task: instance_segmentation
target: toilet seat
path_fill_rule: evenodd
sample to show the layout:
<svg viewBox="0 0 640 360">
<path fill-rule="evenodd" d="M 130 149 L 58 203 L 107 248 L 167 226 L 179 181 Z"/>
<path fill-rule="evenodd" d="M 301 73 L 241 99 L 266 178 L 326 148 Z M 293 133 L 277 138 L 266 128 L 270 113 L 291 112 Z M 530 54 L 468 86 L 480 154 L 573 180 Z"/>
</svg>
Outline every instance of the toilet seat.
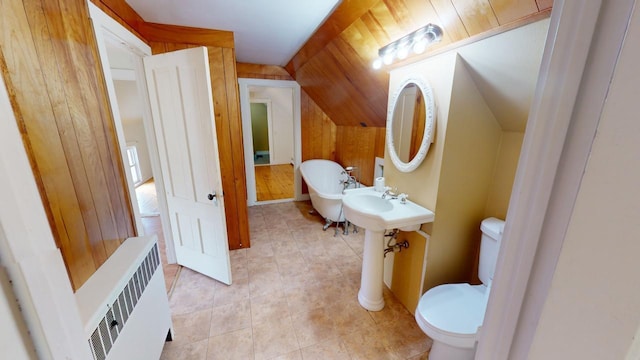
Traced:
<svg viewBox="0 0 640 360">
<path fill-rule="evenodd" d="M 486 308 L 487 298 L 485 294 L 486 286 L 481 285 L 473 286 L 466 284 L 446 284 L 432 288 L 421 297 L 416 312 L 416 320 L 423 331 L 434 340 L 440 341 L 454 347 L 473 348 L 475 344 L 478 327 L 482 325 Z"/>
</svg>

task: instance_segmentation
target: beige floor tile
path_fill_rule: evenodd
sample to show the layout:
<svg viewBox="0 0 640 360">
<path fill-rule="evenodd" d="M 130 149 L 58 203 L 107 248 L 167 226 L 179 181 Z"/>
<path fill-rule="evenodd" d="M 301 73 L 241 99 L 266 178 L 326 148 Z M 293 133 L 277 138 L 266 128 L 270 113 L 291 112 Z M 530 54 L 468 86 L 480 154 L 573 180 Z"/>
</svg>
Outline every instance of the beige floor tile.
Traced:
<svg viewBox="0 0 640 360">
<path fill-rule="evenodd" d="M 274 256 L 265 256 L 263 257 L 249 258 L 248 263 L 248 271 L 250 277 L 258 276 L 271 275 L 279 275 L 278 265 Z"/>
<path fill-rule="evenodd" d="M 353 332 L 364 330 L 368 330 L 375 327 L 375 324 L 368 311 L 361 307 L 355 298 L 351 301 L 342 303 L 336 303 L 332 308 L 334 321 L 337 333 L 341 336 L 349 337 Z"/>
<path fill-rule="evenodd" d="M 387 338 L 389 334 L 383 329 L 373 327 L 357 329 L 344 338 L 345 345 L 352 359 L 357 360 L 401 360 L 402 358 L 397 353 Z"/>
<path fill-rule="evenodd" d="M 253 326 L 263 323 L 273 323 L 284 317 L 289 316 L 289 307 L 285 297 L 278 297 L 265 296 L 261 297 L 252 298 L 250 308 L 251 319 Z"/>
<path fill-rule="evenodd" d="M 302 354 L 300 350 L 296 350 L 294 351 L 283 355 L 277 356 L 269 360 L 303 360 Z"/>
<path fill-rule="evenodd" d="M 399 320 L 388 326 L 379 327 L 389 335 L 386 338 L 394 352 L 399 357 L 405 359 L 417 356 L 429 351 L 432 345 L 432 340 L 430 339 L 424 334 L 415 321 L 405 319 Z"/>
<path fill-rule="evenodd" d="M 184 344 L 196 342 L 208 338 L 211 324 L 211 318 L 212 310 L 210 308 L 206 310 L 202 310 L 186 314 L 176 315 L 172 316 L 174 332 L 174 339 L 173 343 L 178 344 Z"/>
<path fill-rule="evenodd" d="M 251 327 L 251 308 L 249 300 L 245 300 L 235 303 L 217 306 L 212 308 L 211 322 L 209 335 L 211 337 Z"/>
<path fill-rule="evenodd" d="M 412 315 L 394 297 L 387 288 L 384 293 L 386 305 L 381 312 L 369 312 L 360 306 L 357 299 L 360 282 L 364 232 L 334 235 L 334 228 L 322 231 L 323 220 L 319 215 L 309 214 L 309 202 L 296 202 L 265 205 L 249 208 L 252 248 L 230 251 L 233 285 L 227 286 L 183 267 L 178 277 L 170 303 L 172 310 L 176 340 L 165 344 L 162 359 L 278 359 L 283 360 L 336 359 L 393 359 L 426 360 L 432 342 L 418 327 Z"/>
<path fill-rule="evenodd" d="M 319 308 L 308 311 L 300 312 L 292 315 L 292 320 L 298 342 L 301 347 L 306 347 L 320 343 L 335 336 L 336 332 L 331 311 L 325 308 Z"/>
<path fill-rule="evenodd" d="M 277 265 L 278 271 L 281 277 L 285 278 L 292 277 L 304 272 L 308 271 L 307 263 L 303 257 L 301 252 L 296 248 L 296 252 L 290 254 L 282 255 L 278 255 L 274 257 Z"/>
<path fill-rule="evenodd" d="M 271 297 L 280 297 L 284 296 L 284 288 L 282 280 L 277 270 L 275 274 L 271 273 L 265 273 L 257 275 L 251 276 L 250 274 L 249 285 L 250 297 L 252 298 L 268 296 Z"/>
<path fill-rule="evenodd" d="M 212 337 L 209 339 L 208 348 L 206 355 L 206 360 L 248 360 L 254 358 L 254 347 L 253 345 L 252 330 L 249 328 L 244 329 L 225 334 Z"/>
<path fill-rule="evenodd" d="M 274 255 L 272 247 L 270 242 L 264 241 L 252 241 L 251 247 L 247 249 L 247 257 L 250 259 L 265 257 L 271 257 Z"/>
<path fill-rule="evenodd" d="M 205 276 L 198 274 L 193 275 L 191 270 L 182 267 L 179 279 L 175 285 L 174 291 L 172 292 L 170 300 L 170 306 L 173 314 L 184 314 L 210 308 L 212 307 L 216 289 L 216 281 Z M 183 282 L 183 274 L 185 274 L 185 279 Z"/>
<path fill-rule="evenodd" d="M 279 356 L 287 354 L 300 348 L 299 347 L 295 332 L 289 316 L 288 315 L 274 322 L 271 322 L 259 324 L 253 327 L 254 351 L 256 360 L 270 359 Z"/>
<path fill-rule="evenodd" d="M 303 286 L 287 288 L 284 291 L 290 311 L 293 314 L 300 312 L 304 312 L 323 307 L 324 305 L 320 296 L 318 287 L 312 282 L 310 286 Z"/>
<path fill-rule="evenodd" d="M 381 311 L 373 312 L 369 312 L 375 322 L 380 325 L 394 325 L 392 324 L 399 321 L 406 322 L 415 322 L 414 317 L 392 294 L 388 289 L 384 288 L 383 297 L 385 301 L 385 307 Z"/>
<path fill-rule="evenodd" d="M 204 339 L 199 341 L 178 346 L 174 346 L 166 345 L 161 355 L 160 360 L 206 360 L 208 339 Z"/>
<path fill-rule="evenodd" d="M 314 345 L 300 349 L 304 360 L 325 360 L 329 359 L 334 360 L 350 360 L 351 358 L 343 341 L 339 338 L 335 337 Z"/>
<path fill-rule="evenodd" d="M 277 240 L 275 240 L 271 243 L 273 250 L 275 256 L 299 256 L 301 255 L 297 246 L 296 242 L 288 233 L 286 237 L 282 237 Z"/>
<path fill-rule="evenodd" d="M 237 279 L 239 280 L 234 280 L 232 286 L 221 284 L 217 284 L 213 304 L 213 306 L 217 306 L 227 304 L 233 304 L 245 300 L 249 299 L 249 279 Z"/>
</svg>

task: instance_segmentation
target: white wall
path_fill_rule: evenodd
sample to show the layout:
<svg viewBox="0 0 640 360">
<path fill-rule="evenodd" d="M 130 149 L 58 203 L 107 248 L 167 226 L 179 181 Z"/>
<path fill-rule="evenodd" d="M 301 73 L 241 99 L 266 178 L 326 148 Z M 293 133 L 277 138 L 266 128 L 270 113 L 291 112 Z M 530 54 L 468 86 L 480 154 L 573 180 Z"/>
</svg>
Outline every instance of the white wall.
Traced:
<svg viewBox="0 0 640 360">
<path fill-rule="evenodd" d="M 640 125 L 638 121 L 637 80 L 640 74 L 637 65 L 640 61 L 640 50 L 636 45 L 640 40 L 640 13 L 636 7 L 616 69 L 598 127 L 554 275 L 539 321 L 529 355 L 529 359 L 624 359 L 633 348 L 634 340 L 640 325 L 640 279 L 638 268 L 640 221 L 640 192 L 638 188 L 640 181 Z"/>
<path fill-rule="evenodd" d="M 293 163 L 294 155 L 294 145 L 293 108 L 293 89 L 289 88 L 275 87 L 266 87 L 252 86 L 250 89 L 251 99 L 271 99 L 272 133 L 273 138 L 272 143 L 274 148 L 270 150 L 270 164 L 286 164 Z"/>
<path fill-rule="evenodd" d="M 0 320 L 0 349 L 2 349 L 2 357 L 8 359 L 36 359 L 35 351 L 30 337 L 28 333 L 21 313 L 17 307 L 16 299 L 10 283 L 4 269 L 0 267 Z M 0 236 L 4 236 L 1 232 Z"/>
<path fill-rule="evenodd" d="M 128 145 L 136 145 L 141 169 L 141 178 L 143 182 L 153 177 L 149 152 L 144 127 L 142 116 L 142 109 L 139 98 L 135 81 L 125 81 L 115 80 L 114 85 L 115 91 L 122 122 L 125 138 Z"/>
</svg>

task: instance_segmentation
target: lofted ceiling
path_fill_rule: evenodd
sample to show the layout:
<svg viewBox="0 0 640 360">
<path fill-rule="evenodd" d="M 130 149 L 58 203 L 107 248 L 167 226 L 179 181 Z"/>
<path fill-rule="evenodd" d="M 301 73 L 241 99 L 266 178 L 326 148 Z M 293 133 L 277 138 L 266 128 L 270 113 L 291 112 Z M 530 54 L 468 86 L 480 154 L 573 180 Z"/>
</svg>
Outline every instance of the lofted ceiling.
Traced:
<svg viewBox="0 0 640 360">
<path fill-rule="evenodd" d="M 371 66 L 379 48 L 428 23 L 434 23 L 442 26 L 444 34 L 441 42 L 431 47 L 424 56 L 454 48 L 472 41 L 502 32 L 548 16 L 553 0 L 360 0 L 343 2 L 287 65 L 286 69 L 302 87 L 337 125 L 385 127 L 388 92 L 388 72 L 384 69 L 376 71 Z M 494 94 L 495 98 L 501 98 L 500 94 Z"/>
<path fill-rule="evenodd" d="M 548 17 L 553 0 L 317 0 L 300 2 L 281 0 L 248 0 L 236 1 L 212 0 L 126 0 L 129 5 L 147 22 L 151 22 L 234 31 L 237 62 L 268 65 L 282 65 L 322 110 L 339 126 L 357 126 L 384 127 L 386 123 L 389 69 L 374 70 L 371 66 L 379 48 L 428 23 L 440 24 L 444 33 L 442 41 L 432 46 L 421 58 L 449 50 Z M 515 68 L 530 72 L 528 77 L 515 72 L 510 59 L 497 59 L 501 67 L 491 63 L 491 59 L 483 58 L 484 64 L 466 63 L 498 119 L 503 117 L 506 129 L 521 129 L 521 122 L 507 120 L 515 114 L 526 117 L 528 94 L 507 93 L 505 88 L 518 88 L 518 81 L 523 81 L 521 88 L 529 87 L 535 76 L 530 76 L 531 69 L 515 64 Z M 501 87 L 500 79 L 509 81 L 509 86 Z M 119 3 L 125 0 L 108 0 L 112 3 Z M 512 72 L 500 72 L 508 67 Z M 404 62 L 420 60 L 413 58 Z"/>
</svg>

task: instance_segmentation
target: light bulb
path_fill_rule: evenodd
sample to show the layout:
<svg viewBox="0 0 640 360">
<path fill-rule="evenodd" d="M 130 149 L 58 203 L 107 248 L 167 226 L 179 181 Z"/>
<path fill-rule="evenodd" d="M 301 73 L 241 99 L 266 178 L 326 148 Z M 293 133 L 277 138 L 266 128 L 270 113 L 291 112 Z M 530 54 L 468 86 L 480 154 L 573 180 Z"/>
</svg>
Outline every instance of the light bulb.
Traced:
<svg viewBox="0 0 640 360">
<path fill-rule="evenodd" d="M 397 58 L 402 60 L 407 58 L 409 54 L 409 50 L 408 46 L 401 46 L 397 53 Z"/>
<path fill-rule="evenodd" d="M 426 50 L 428 42 L 427 39 L 423 38 L 422 38 L 415 42 L 415 43 L 413 46 L 413 50 L 416 54 L 420 54 L 424 52 Z"/>
<path fill-rule="evenodd" d="M 373 69 L 377 70 L 381 68 L 383 63 L 383 60 L 380 58 L 376 58 L 378 59 L 375 59 L 372 65 Z"/>
<path fill-rule="evenodd" d="M 387 52 L 383 57 L 382 59 L 384 64 L 386 65 L 390 65 L 393 61 L 394 57 L 394 53 L 392 52 Z"/>
</svg>

